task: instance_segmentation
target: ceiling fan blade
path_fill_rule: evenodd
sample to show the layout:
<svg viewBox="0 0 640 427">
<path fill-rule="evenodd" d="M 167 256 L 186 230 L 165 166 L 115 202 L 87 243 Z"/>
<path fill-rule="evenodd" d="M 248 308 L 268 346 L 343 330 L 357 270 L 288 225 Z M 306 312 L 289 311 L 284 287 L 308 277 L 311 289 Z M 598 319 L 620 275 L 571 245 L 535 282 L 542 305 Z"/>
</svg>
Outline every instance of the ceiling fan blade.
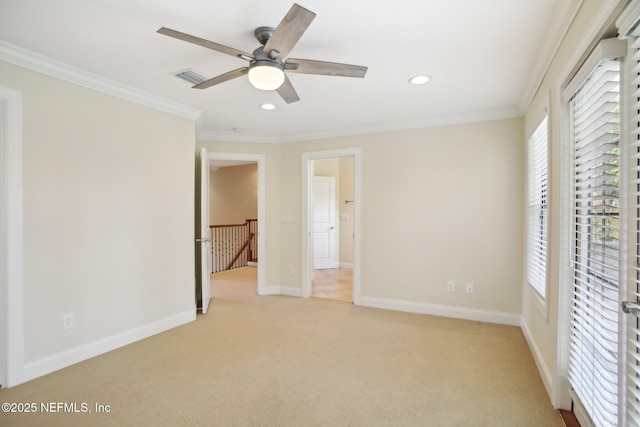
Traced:
<svg viewBox="0 0 640 427">
<path fill-rule="evenodd" d="M 288 59 L 285 64 L 285 69 L 290 72 L 298 73 L 348 77 L 363 78 L 369 67 L 345 64 L 311 60 L 303 59 Z"/>
<path fill-rule="evenodd" d="M 254 59 L 252 55 L 248 53 L 232 48 L 207 40 L 164 27 L 162 27 L 157 32 L 161 34 L 194 44 L 233 56 L 250 61 Z"/>
<path fill-rule="evenodd" d="M 225 82 L 244 75 L 248 73 L 249 67 L 243 67 L 218 76 L 200 83 L 192 87 L 198 89 L 203 89 Z"/>
<path fill-rule="evenodd" d="M 299 101 L 300 99 L 295 90 L 291 82 L 285 74 L 285 80 L 283 84 L 276 90 L 277 92 L 287 104 L 290 104 Z"/>
<path fill-rule="evenodd" d="M 316 14 L 296 4 L 294 4 L 270 37 L 264 47 L 264 52 L 273 59 L 277 57 L 282 59 L 286 58 L 289 53 L 293 48 L 316 16 Z M 272 50 L 278 51 L 277 55 L 272 54 Z"/>
</svg>

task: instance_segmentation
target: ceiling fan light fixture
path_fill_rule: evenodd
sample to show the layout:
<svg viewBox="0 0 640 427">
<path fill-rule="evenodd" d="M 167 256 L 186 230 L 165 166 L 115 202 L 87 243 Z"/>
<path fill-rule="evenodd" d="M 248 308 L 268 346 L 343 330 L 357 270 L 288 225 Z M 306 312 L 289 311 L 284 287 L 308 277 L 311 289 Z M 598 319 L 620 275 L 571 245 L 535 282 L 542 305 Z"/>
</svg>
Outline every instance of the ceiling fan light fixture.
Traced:
<svg viewBox="0 0 640 427">
<path fill-rule="evenodd" d="M 270 61 L 257 61 L 251 65 L 248 74 L 248 79 L 255 88 L 262 90 L 274 90 L 279 88 L 284 83 L 285 77 L 284 72 L 278 64 Z"/>
</svg>

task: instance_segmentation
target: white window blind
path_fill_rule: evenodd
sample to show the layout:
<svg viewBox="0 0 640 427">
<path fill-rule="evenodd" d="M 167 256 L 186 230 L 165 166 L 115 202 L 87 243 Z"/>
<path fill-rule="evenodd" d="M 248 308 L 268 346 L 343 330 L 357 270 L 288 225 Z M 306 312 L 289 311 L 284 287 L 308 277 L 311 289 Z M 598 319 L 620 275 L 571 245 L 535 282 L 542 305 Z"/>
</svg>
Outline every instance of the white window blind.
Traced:
<svg viewBox="0 0 640 427">
<path fill-rule="evenodd" d="M 547 136 L 548 130 L 546 116 L 528 140 L 528 146 L 529 157 L 528 161 L 529 171 L 529 214 L 527 274 L 528 282 L 544 299 L 546 292 L 547 239 L 547 210 L 548 201 L 547 178 Z"/>
<path fill-rule="evenodd" d="M 633 41 L 631 49 L 631 60 L 632 67 L 629 86 L 631 93 L 632 104 L 629 109 L 632 116 L 632 135 L 630 151 L 630 172 L 629 199 L 631 220 L 630 227 L 631 231 L 634 235 L 630 240 L 630 257 L 628 277 L 628 299 L 633 302 L 640 302 L 640 164 L 640 28 L 636 28 L 633 34 Z M 628 326 L 627 341 L 626 346 L 627 358 L 626 417 L 627 425 L 640 425 L 640 328 L 639 319 L 632 315 L 627 315 Z"/>
<path fill-rule="evenodd" d="M 616 426 L 618 422 L 618 354 L 619 252 L 619 121 L 620 61 L 608 59 L 601 61 L 581 85 L 569 101 L 572 121 L 572 249 L 572 297 L 569 358 L 569 380 L 575 393 L 596 426 Z"/>
</svg>

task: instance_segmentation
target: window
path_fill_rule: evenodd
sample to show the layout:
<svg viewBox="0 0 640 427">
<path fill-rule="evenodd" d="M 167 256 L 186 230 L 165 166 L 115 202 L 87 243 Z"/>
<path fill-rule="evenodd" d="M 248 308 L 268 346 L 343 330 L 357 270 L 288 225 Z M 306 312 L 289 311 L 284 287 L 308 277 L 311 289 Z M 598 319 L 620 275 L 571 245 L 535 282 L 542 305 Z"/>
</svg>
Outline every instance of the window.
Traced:
<svg viewBox="0 0 640 427">
<path fill-rule="evenodd" d="M 548 194 L 547 161 L 547 120 L 546 116 L 528 140 L 528 149 L 529 155 L 528 159 L 529 173 L 528 187 L 529 199 L 529 213 L 527 271 L 528 282 L 543 299 L 546 294 L 547 239 Z"/>
<path fill-rule="evenodd" d="M 614 426 L 618 424 L 618 338 L 619 268 L 620 258 L 619 233 L 620 95 L 620 62 L 615 59 L 603 59 L 591 67 L 570 99 L 572 164 L 571 195 L 572 226 L 571 231 L 571 286 L 572 290 L 570 319 L 569 380 L 574 394 L 585 409 L 594 424 L 598 426 Z M 609 44 L 621 46 L 618 40 L 604 40 Z"/>
<path fill-rule="evenodd" d="M 636 303 L 640 303 L 640 26 L 633 25 L 633 29 L 628 35 L 632 42 L 630 47 L 629 58 L 631 67 L 628 83 L 625 87 L 629 90 L 631 102 L 629 104 L 630 141 L 627 152 L 629 171 L 627 175 L 629 179 L 628 193 L 629 217 L 628 223 L 629 233 L 628 245 L 629 249 L 627 279 L 628 287 L 626 297 L 621 298 Z M 640 318 L 627 313 L 623 318 L 626 322 L 627 332 L 626 353 L 626 414 L 626 425 L 640 425 Z M 637 23 L 640 19 L 636 11 L 633 15 L 633 21 Z"/>
</svg>

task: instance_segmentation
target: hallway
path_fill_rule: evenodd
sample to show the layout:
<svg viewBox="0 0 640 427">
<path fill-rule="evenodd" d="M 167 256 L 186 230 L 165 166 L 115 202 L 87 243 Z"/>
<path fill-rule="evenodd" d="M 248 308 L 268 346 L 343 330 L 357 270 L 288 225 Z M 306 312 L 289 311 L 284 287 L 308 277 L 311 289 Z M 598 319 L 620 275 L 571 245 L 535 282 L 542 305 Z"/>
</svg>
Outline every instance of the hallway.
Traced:
<svg viewBox="0 0 640 427">
<path fill-rule="evenodd" d="M 332 299 L 351 302 L 353 301 L 353 271 L 349 268 L 338 268 L 336 269 L 318 269 L 314 270 L 314 278 L 312 281 L 312 289 L 311 296 L 314 297 Z"/>
<path fill-rule="evenodd" d="M 210 279 L 211 295 L 214 300 L 218 297 L 230 298 L 237 297 L 244 297 L 252 295 L 257 295 L 257 278 L 258 268 L 254 266 L 246 266 L 211 274 Z"/>
</svg>

